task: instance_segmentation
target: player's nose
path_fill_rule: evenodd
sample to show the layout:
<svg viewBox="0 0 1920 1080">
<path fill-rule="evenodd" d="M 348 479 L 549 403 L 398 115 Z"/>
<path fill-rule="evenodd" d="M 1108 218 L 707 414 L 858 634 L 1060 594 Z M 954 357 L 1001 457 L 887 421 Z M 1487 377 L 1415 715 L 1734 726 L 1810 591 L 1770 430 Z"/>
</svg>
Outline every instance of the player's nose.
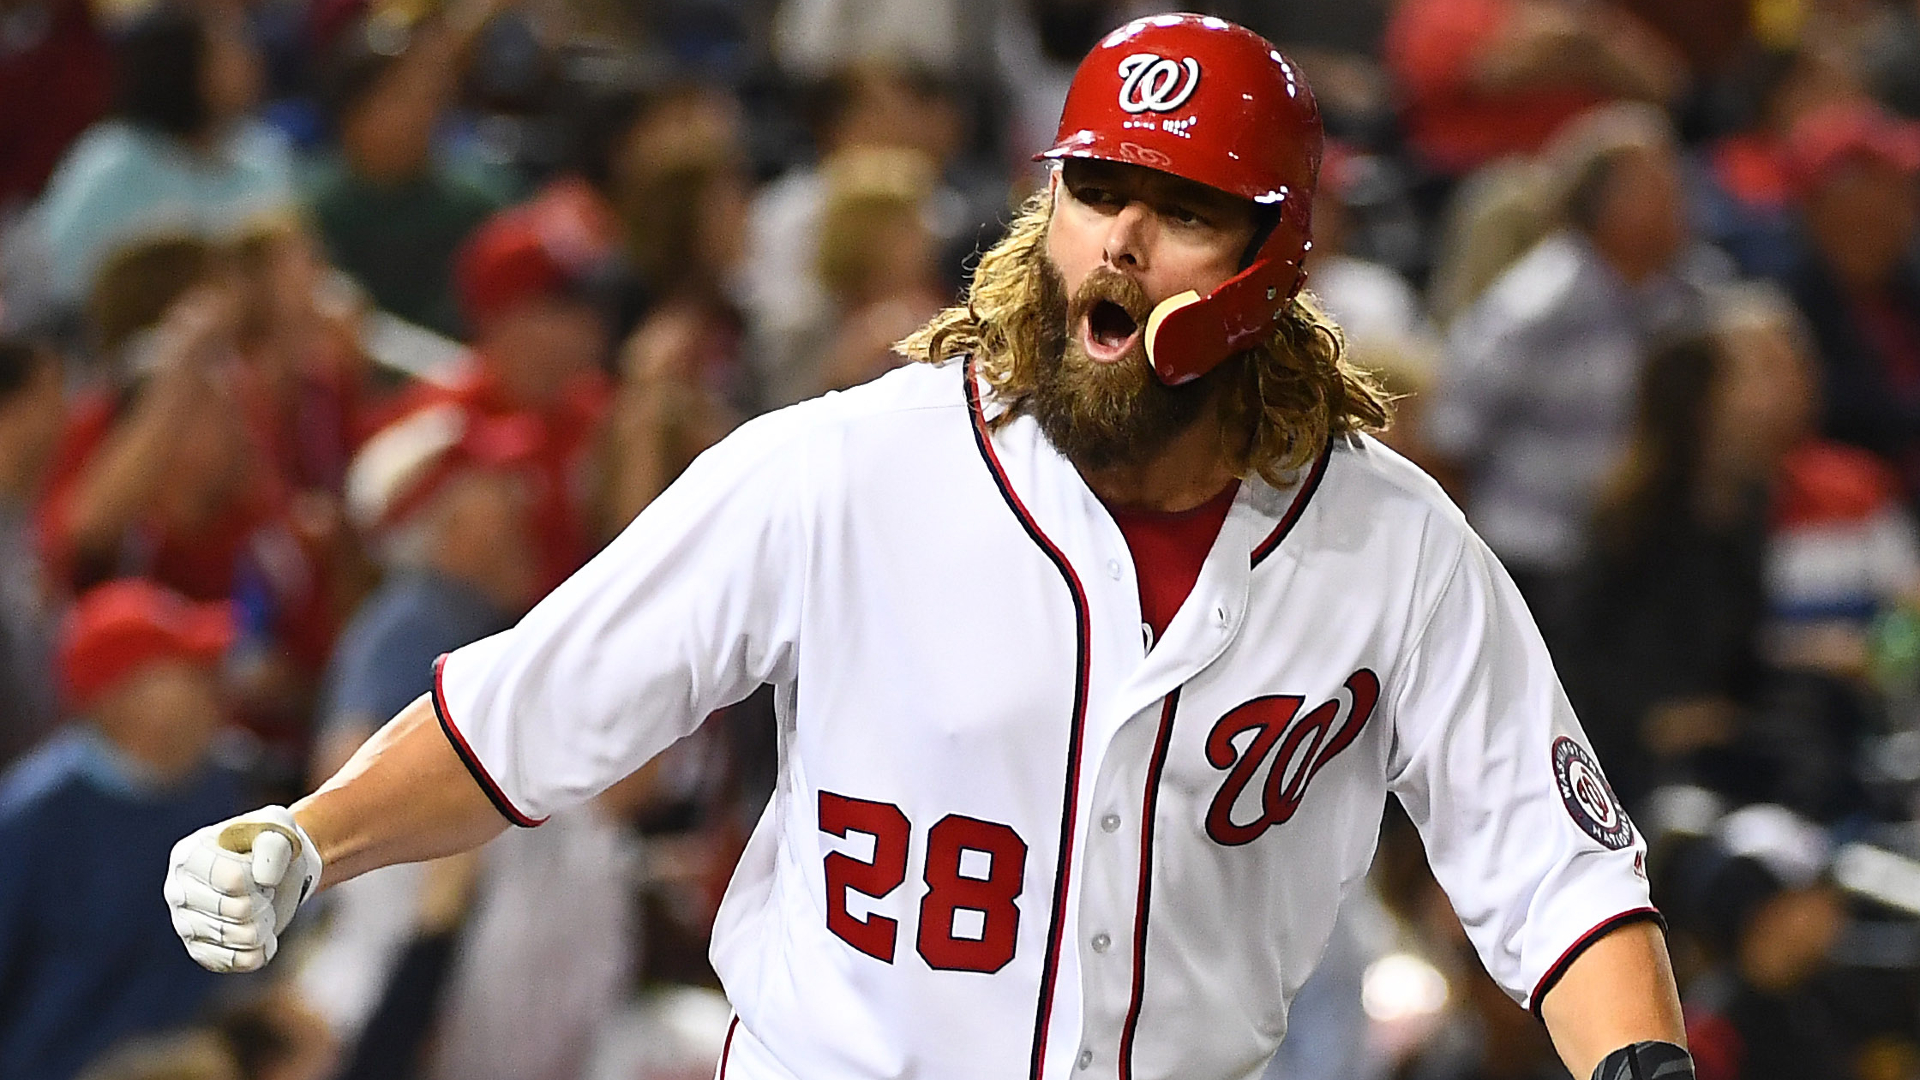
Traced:
<svg viewBox="0 0 1920 1080">
<path fill-rule="evenodd" d="M 1107 233 L 1103 246 L 1103 256 L 1107 264 L 1116 269 L 1139 272 L 1148 269 L 1148 257 L 1154 220 L 1151 210 L 1141 201 L 1129 201 L 1109 220 Z"/>
</svg>

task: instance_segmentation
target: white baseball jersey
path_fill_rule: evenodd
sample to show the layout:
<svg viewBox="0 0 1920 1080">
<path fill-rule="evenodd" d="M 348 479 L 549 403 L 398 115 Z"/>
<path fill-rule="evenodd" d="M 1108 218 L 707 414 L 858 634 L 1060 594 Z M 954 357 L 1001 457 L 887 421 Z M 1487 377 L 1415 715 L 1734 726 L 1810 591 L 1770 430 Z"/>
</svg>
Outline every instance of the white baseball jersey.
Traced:
<svg viewBox="0 0 1920 1080">
<path fill-rule="evenodd" d="M 1516 590 L 1434 483 L 1373 439 L 1338 439 L 1290 489 L 1244 482 L 1186 603 L 1148 651 L 1128 546 L 1103 505 L 1027 417 L 990 431 L 976 383 L 957 364 L 909 367 L 871 384 L 755 419 L 704 456 L 615 542 L 512 629 L 444 657 L 434 697 L 449 737 L 504 814 L 523 826 L 599 791 L 764 681 L 777 687 L 781 768 L 776 792 L 736 872 L 716 923 L 711 957 L 737 1013 L 720 1071 L 725 1078 L 1257 1077 L 1285 1032 L 1287 1004 L 1322 952 L 1342 897 L 1368 869 L 1386 794 L 1397 794 L 1422 832 L 1434 867 L 1493 976 L 1523 1003 L 1534 1001 L 1584 942 L 1625 919 L 1650 916 L 1639 840 L 1598 771 Z"/>
</svg>

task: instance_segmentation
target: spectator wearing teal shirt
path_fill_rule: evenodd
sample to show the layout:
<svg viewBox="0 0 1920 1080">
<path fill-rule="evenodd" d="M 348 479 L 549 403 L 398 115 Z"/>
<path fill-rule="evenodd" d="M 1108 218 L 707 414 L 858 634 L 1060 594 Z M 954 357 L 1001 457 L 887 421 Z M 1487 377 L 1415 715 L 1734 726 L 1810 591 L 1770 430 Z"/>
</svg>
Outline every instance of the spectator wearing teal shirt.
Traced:
<svg viewBox="0 0 1920 1080">
<path fill-rule="evenodd" d="M 119 46 L 118 114 L 93 126 L 75 143 L 56 170 L 36 210 L 37 239 L 47 257 L 52 302 L 70 312 L 83 301 L 96 268 L 115 249 L 152 232 L 167 230 L 218 238 L 236 230 L 253 217 L 292 208 L 295 199 L 290 151 L 278 133 L 248 116 L 257 99 L 261 76 L 258 59 L 238 18 L 163 4 L 133 25 Z"/>
</svg>

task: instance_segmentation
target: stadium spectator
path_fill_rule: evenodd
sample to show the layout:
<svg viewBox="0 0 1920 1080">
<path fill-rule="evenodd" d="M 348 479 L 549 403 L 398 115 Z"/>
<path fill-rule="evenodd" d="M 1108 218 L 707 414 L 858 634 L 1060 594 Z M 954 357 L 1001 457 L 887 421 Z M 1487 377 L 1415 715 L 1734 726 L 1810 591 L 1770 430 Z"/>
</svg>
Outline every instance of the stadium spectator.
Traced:
<svg viewBox="0 0 1920 1080">
<path fill-rule="evenodd" d="M 1329 143 L 1314 204 L 1314 245 L 1307 261 L 1308 285 L 1339 323 L 1356 362 L 1376 374 L 1396 400 L 1394 424 L 1382 437 L 1397 451 L 1422 464 L 1431 458 L 1421 433 L 1422 415 L 1432 386 L 1439 343 L 1418 293 L 1398 271 L 1382 262 L 1363 258 L 1349 248 L 1355 223 L 1350 197 L 1382 162 L 1345 144 Z"/>
<path fill-rule="evenodd" d="M 1618 104 L 1585 116 L 1566 137 L 1580 148 L 1566 152 L 1555 185 L 1561 226 L 1505 271 L 1450 327 L 1434 398 L 1425 416 L 1429 444 L 1444 461 L 1471 520 L 1520 585 L 1551 635 L 1559 580 L 1580 556 L 1586 523 L 1599 482 L 1626 444 L 1636 384 L 1649 342 L 1697 303 L 1699 272 L 1692 262 L 1670 127 L 1661 114 L 1647 106 Z"/>
<path fill-rule="evenodd" d="M 1688 1036 L 1700 1080 L 1836 1080 L 1856 1076 L 1845 1023 L 1819 988 L 1819 977 L 1832 970 L 1828 956 L 1848 921 L 1845 901 L 1828 876 L 1831 842 L 1820 829 L 1777 805 L 1747 805 L 1718 822 L 1710 835 L 1684 841 L 1665 859 L 1658 875 L 1663 907 L 1671 911 L 1677 929 L 1703 945 L 1712 965 L 1685 993 Z"/>
<path fill-rule="evenodd" d="M 618 821 L 650 782 L 643 778 L 534 831 L 502 837 L 478 856 L 390 869 L 347 884 L 334 894 L 335 914 L 300 981 L 353 1048 L 350 1069 L 386 1069 L 426 1053 L 425 1075 L 466 1080 L 568 1080 L 579 1075 L 595 1032 L 617 1002 L 632 958 L 625 836 Z M 385 718 L 432 687 L 434 658 L 454 647 L 506 628 L 536 600 L 539 569 L 530 497 L 540 484 L 539 425 L 517 418 L 480 417 L 449 403 L 422 410 L 384 430 L 356 458 L 349 488 L 355 519 L 376 537 L 390 576 L 344 632 L 329 681 L 314 772 L 329 776 Z M 536 930 L 537 911 L 556 891 L 567 894 L 574 912 L 564 927 Z M 537 1023 L 524 989 L 537 986 Z M 444 1039 L 426 1039 L 429 1027 L 443 1031 Z"/>
<path fill-rule="evenodd" d="M 1900 472 L 1910 499 L 1920 499 L 1920 186 L 1920 124 L 1895 120 L 1870 105 L 1840 104 L 1808 113 L 1794 127 L 1787 146 L 1792 172 L 1798 183 L 1806 241 L 1805 255 L 1788 280 L 1791 293 L 1811 324 L 1823 364 L 1827 435 L 1878 454 Z"/>
<path fill-rule="evenodd" d="M 1746 366 L 1773 374 L 1788 390 L 1808 395 L 1796 406 L 1777 395 L 1779 405 L 1796 408 L 1800 439 L 1783 455 L 1772 482 L 1766 576 L 1769 612 L 1765 650 L 1774 664 L 1855 679 L 1866 677 L 1871 663 L 1870 643 L 1875 621 L 1920 603 L 1920 538 L 1896 472 L 1867 451 L 1818 437 L 1817 366 L 1805 320 L 1777 288 L 1754 283 L 1718 294 L 1712 314 L 1715 341 L 1727 352 L 1755 357 Z"/>
<path fill-rule="evenodd" d="M 818 276 L 832 298 L 837 317 L 827 326 L 828 335 L 812 362 L 816 393 L 863 383 L 904 362 L 892 347 L 943 307 L 949 296 L 938 268 L 935 237 L 928 225 L 936 178 L 931 161 L 917 152 L 874 147 L 846 152 L 826 165 L 828 187 L 819 225 Z"/>
<path fill-rule="evenodd" d="M 301 220 L 290 215 L 261 220 L 244 230 L 233 247 L 234 281 L 238 296 L 236 343 L 241 361 L 237 368 L 238 389 L 246 404 L 252 426 L 266 443 L 276 470 L 297 490 L 321 497 L 327 513 L 342 490 L 348 461 L 391 407 L 397 380 L 375 369 L 363 346 L 361 297 L 322 258 L 317 242 Z"/>
<path fill-rule="evenodd" d="M 1796 186 L 1787 152 L 1788 136 L 1802 117 L 1819 108 L 1861 97 L 1860 79 L 1841 50 L 1806 45 L 1764 55 L 1756 62 L 1746 124 L 1696 149 L 1692 190 L 1694 216 L 1704 238 L 1718 244 L 1732 256 L 1745 274 L 1782 278 L 1791 273 L 1802 248 L 1795 212 Z"/>
<path fill-rule="evenodd" d="M 148 580 L 120 580 L 82 596 L 60 632 L 58 668 L 74 723 L 17 763 L 0 787 L 0 884 L 0 1073 L 21 1080 L 68 1080 L 98 1053 L 127 1035 L 163 1030 L 189 1021 L 214 992 L 219 980 L 171 948 L 173 929 L 153 914 L 154 897 L 145 892 L 84 883 L 108 866 L 161 881 L 175 832 L 229 815 L 252 798 L 239 771 L 215 755 L 215 738 L 225 718 L 217 666 L 235 637 L 235 614 L 226 604 L 196 605 Z M 77 885 L 56 895 L 28 887 L 38 874 L 55 874 Z"/>
<path fill-rule="evenodd" d="M 32 528 L 32 514 L 64 414 L 61 358 L 54 350 L 36 342 L 0 337 L 0 769 L 50 731 L 56 716 L 56 701 L 50 673 L 53 598 L 47 594 Z"/>
<path fill-rule="evenodd" d="M 1393 345 L 1408 343 L 1431 348 L 1433 333 L 1417 293 L 1399 272 L 1383 263 L 1365 258 L 1351 247 L 1355 223 L 1351 199 L 1370 171 L 1380 169 L 1380 161 L 1345 144 L 1330 143 L 1324 158 L 1313 210 L 1314 244 L 1307 263 L 1310 286 L 1339 323 L 1351 345 L 1376 342 Z"/>
<path fill-rule="evenodd" d="M 917 152 L 933 162 L 937 174 L 944 174 L 960 150 L 965 124 L 948 85 L 925 70 L 869 62 L 842 70 L 822 84 L 818 96 L 815 139 L 821 156 L 816 165 L 794 168 L 761 189 L 753 201 L 748 240 L 753 259 L 745 266 L 745 301 L 756 331 L 755 360 L 762 370 L 769 405 L 785 405 L 817 392 L 817 358 L 835 320 L 835 298 L 819 274 L 822 220 L 835 158 L 862 149 L 885 148 Z M 941 252 L 956 239 L 971 244 L 967 219 L 978 215 L 965 196 L 937 175 L 938 187 L 926 197 L 926 221 Z"/>
<path fill-rule="evenodd" d="M 130 27 L 120 41 L 116 116 L 95 125 L 75 142 L 52 176 L 37 208 L 34 226 L 49 258 L 50 290 L 56 304 L 76 309 L 88 293 L 97 268 L 109 253 L 152 232 L 176 231 L 209 238 L 226 238 L 234 225 L 255 213 L 283 209 L 293 204 L 292 163 L 284 139 L 251 116 L 260 86 L 259 62 L 237 8 L 216 3 L 190 4 L 162 0 Z"/>
<path fill-rule="evenodd" d="M 304 703 L 337 629 L 331 544 L 340 538 L 326 519 L 307 512 L 248 419 L 236 344 L 240 306 L 223 258 L 201 242 L 185 237 L 142 244 L 109 261 L 95 295 L 95 337 L 112 352 L 115 377 L 76 396 L 40 512 L 41 538 L 54 581 L 73 593 L 117 576 L 146 575 L 198 601 L 235 600 L 241 609 L 242 673 L 236 680 L 237 712 L 270 742 L 285 766 L 304 753 Z"/>
<path fill-rule="evenodd" d="M 643 108 L 625 136 L 614 177 L 614 204 L 624 236 L 625 256 L 640 293 L 641 323 L 671 311 L 699 326 L 695 372 L 702 382 L 740 409 L 758 408 L 762 396 L 760 375 L 742 355 L 745 321 L 737 301 L 748 248 L 747 221 L 749 179 L 745 170 L 739 105 L 728 93 L 690 84 L 665 91 Z"/>
<path fill-rule="evenodd" d="M 1447 175 L 1461 175 L 1506 155 L 1534 153 L 1565 123 L 1603 102 L 1622 98 L 1657 103 L 1669 101 L 1680 88 L 1683 73 L 1674 49 L 1638 19 L 1608 0 L 1580 3 L 1567 0 L 1401 0 L 1388 25 L 1383 56 L 1402 93 L 1403 116 L 1409 143 L 1425 165 Z"/>
<path fill-rule="evenodd" d="M 461 336 L 463 329 L 450 271 L 459 245 L 499 207 L 493 194 L 434 158 L 435 126 L 452 104 L 464 53 L 498 5 L 494 0 L 462 0 L 443 15 L 409 24 L 392 8 L 351 21 L 333 40 L 323 83 L 327 110 L 338 140 L 339 154 L 321 165 L 306 200 L 332 261 L 364 287 L 378 307 L 447 336 Z"/>
<path fill-rule="evenodd" d="M 1557 655 L 1570 694 L 1621 798 L 1636 807 L 1662 773 L 1701 751 L 1735 742 L 1742 708 L 1751 705 L 1765 683 L 1760 634 L 1766 610 L 1765 565 L 1770 488 L 1783 457 L 1808 431 L 1809 374 L 1795 355 L 1734 346 L 1697 334 L 1659 349 L 1647 359 L 1626 451 L 1599 494 L 1591 553 L 1581 574 L 1575 616 L 1561 635 L 1566 647 Z"/>
<path fill-rule="evenodd" d="M 636 330 L 622 347 L 620 384 L 607 424 L 603 487 L 596 501 L 600 536 L 615 536 L 675 479 L 697 455 L 724 437 L 742 419 L 733 406 L 700 375 L 707 350 L 707 326 L 695 309 L 681 308 L 661 311 Z"/>
<path fill-rule="evenodd" d="M 611 348 L 609 318 L 596 285 L 605 254 L 602 227 L 586 202 L 543 198 L 500 212 L 479 229 L 463 248 L 454 268 L 464 316 L 475 331 L 472 350 L 445 385 L 417 387 L 415 408 L 452 402 L 473 422 L 488 420 L 524 425 L 533 432 L 539 481 L 533 494 L 538 558 L 538 596 L 559 583 L 597 549 L 594 508 L 589 503 L 601 426 L 613 392 L 606 371 Z"/>
<path fill-rule="evenodd" d="M 530 502 L 537 479 L 531 472 L 540 432 L 524 418 L 496 419 L 468 413 L 450 402 L 423 409 L 385 428 L 356 457 L 348 489 L 350 514 L 379 555 L 387 576 L 341 633 L 329 670 L 319 715 L 314 777 L 329 777 L 380 723 L 430 688 L 433 660 L 459 645 L 507 629 L 536 599 L 538 564 Z"/>
</svg>

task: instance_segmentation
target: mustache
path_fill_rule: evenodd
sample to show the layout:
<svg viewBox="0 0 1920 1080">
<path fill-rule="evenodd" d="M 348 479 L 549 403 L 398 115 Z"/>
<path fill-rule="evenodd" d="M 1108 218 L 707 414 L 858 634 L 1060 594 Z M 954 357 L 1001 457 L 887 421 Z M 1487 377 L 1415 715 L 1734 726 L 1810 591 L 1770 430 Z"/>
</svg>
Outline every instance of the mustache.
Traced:
<svg viewBox="0 0 1920 1080">
<path fill-rule="evenodd" d="M 1151 310 L 1150 300 L 1143 286 L 1133 278 L 1104 265 L 1091 270 L 1068 303 L 1068 326 L 1076 326 L 1101 302 L 1110 302 L 1124 309 L 1137 325 L 1143 326 Z"/>
</svg>

